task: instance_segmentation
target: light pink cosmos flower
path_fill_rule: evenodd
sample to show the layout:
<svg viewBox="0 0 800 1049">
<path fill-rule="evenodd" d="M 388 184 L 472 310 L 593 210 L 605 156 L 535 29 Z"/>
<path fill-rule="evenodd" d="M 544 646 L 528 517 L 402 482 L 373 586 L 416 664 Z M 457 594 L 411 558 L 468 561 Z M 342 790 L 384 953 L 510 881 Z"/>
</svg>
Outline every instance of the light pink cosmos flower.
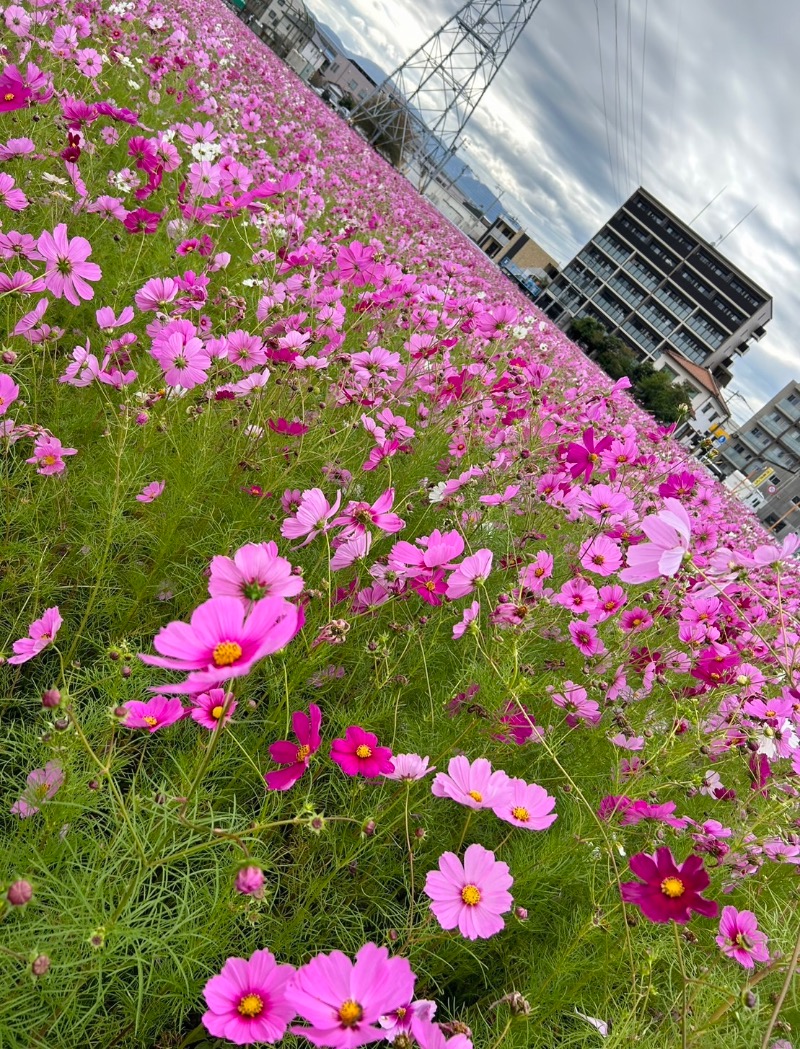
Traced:
<svg viewBox="0 0 800 1049">
<path fill-rule="evenodd" d="M 496 860 L 493 852 L 476 843 L 469 846 L 465 852 L 463 864 L 453 852 L 446 852 L 439 858 L 439 871 L 428 871 L 424 891 L 432 901 L 431 910 L 444 930 L 457 928 L 464 937 L 471 940 L 489 938 L 502 930 L 504 926 L 502 915 L 511 909 L 513 900 L 508 890 L 514 882 L 506 863 Z"/>
<path fill-rule="evenodd" d="M 239 1045 L 280 1042 L 296 1011 L 287 994 L 289 986 L 296 972 L 292 965 L 278 965 L 273 954 L 265 949 L 254 951 L 249 960 L 229 957 L 219 975 L 212 977 L 202 990 L 208 1009 L 202 1017 L 203 1025 L 212 1036 L 222 1038 Z"/>
<path fill-rule="evenodd" d="M 480 603 L 477 601 L 473 601 L 470 606 L 465 609 L 463 613 L 462 620 L 453 626 L 453 639 L 456 640 L 461 638 L 471 627 L 474 622 L 476 622 L 480 612 Z"/>
<path fill-rule="evenodd" d="M 410 1034 L 417 1041 L 415 1030 L 420 1023 L 431 1023 L 438 1007 L 434 1001 L 422 999 L 417 1001 L 408 1003 L 389 1014 L 380 1017 L 379 1022 L 385 1033 L 384 1037 L 392 1044 L 400 1033 Z"/>
<path fill-rule="evenodd" d="M 508 485 L 503 492 L 489 495 L 484 495 L 479 497 L 479 502 L 485 505 L 493 506 L 505 504 L 513 500 L 520 490 L 521 485 Z"/>
<path fill-rule="evenodd" d="M 4 415 L 18 397 L 19 395 L 19 387 L 7 373 L 0 373 L 0 416 Z"/>
<path fill-rule="evenodd" d="M 770 958 L 767 946 L 767 936 L 758 929 L 757 917 L 749 910 L 739 911 L 734 906 L 724 906 L 716 942 L 726 956 L 734 959 L 747 969 L 752 969 L 755 962 L 768 962 Z"/>
<path fill-rule="evenodd" d="M 77 449 L 63 447 L 58 439 L 49 435 L 37 437 L 34 447 L 34 455 L 26 460 L 27 464 L 37 464 L 37 474 L 48 476 L 62 473 L 67 468 L 63 457 L 77 454 Z"/>
<path fill-rule="evenodd" d="M 302 627 L 303 615 L 299 609 L 281 597 L 267 597 L 255 602 L 247 616 L 242 602 L 233 596 L 209 599 L 194 610 L 189 625 L 175 620 L 158 632 L 153 643 L 160 656 L 140 654 L 140 659 L 146 664 L 172 670 L 190 672 L 187 680 L 180 684 L 155 686 L 151 690 L 155 692 L 197 694 L 233 678 L 246 675 L 259 660 L 285 647 Z"/>
<path fill-rule="evenodd" d="M 416 781 L 435 771 L 435 767 L 429 767 L 429 756 L 422 757 L 416 753 L 392 755 L 393 771 L 382 773 L 388 779 L 398 781 Z"/>
<path fill-rule="evenodd" d="M 23 191 L 16 186 L 14 178 L 5 173 L 0 172 L 0 204 L 3 204 L 11 210 L 20 211 L 28 207 L 29 202 Z"/>
<path fill-rule="evenodd" d="M 509 778 L 510 794 L 501 801 L 493 805 L 493 810 L 499 818 L 515 826 L 530 830 L 545 830 L 556 820 L 557 814 L 553 812 L 556 802 L 555 798 L 549 795 L 545 789 L 537 784 L 529 784 L 523 779 Z"/>
<path fill-rule="evenodd" d="M 227 725 L 230 721 L 237 705 L 232 693 L 227 693 L 221 688 L 215 688 L 190 698 L 192 705 L 189 713 L 191 718 L 200 725 L 212 731 Z"/>
<path fill-rule="evenodd" d="M 137 502 L 144 503 L 151 503 L 163 493 L 165 486 L 165 481 L 153 482 L 146 485 L 140 493 L 135 496 Z"/>
<path fill-rule="evenodd" d="M 211 360 L 205 347 L 201 340 L 195 336 L 187 337 L 181 332 L 175 331 L 154 343 L 151 353 L 158 361 L 164 371 L 164 379 L 167 385 L 174 387 L 179 386 L 189 391 L 206 381 L 208 377 L 206 369 L 210 368 Z"/>
<path fill-rule="evenodd" d="M 122 705 L 128 713 L 121 723 L 124 727 L 133 729 L 140 728 L 146 729 L 151 733 L 168 726 L 181 719 L 185 713 L 180 700 L 162 695 L 156 695 L 145 701 L 130 701 Z"/>
<path fill-rule="evenodd" d="M 102 275 L 100 266 L 86 261 L 93 251 L 90 244 L 83 236 L 68 240 L 66 223 L 59 223 L 51 233 L 47 231 L 42 232 L 37 241 L 37 249 L 47 264 L 44 276 L 47 289 L 57 298 L 65 297 L 72 305 L 78 306 L 82 300 L 91 300 L 94 295 L 94 289 L 86 282 L 99 280 Z"/>
<path fill-rule="evenodd" d="M 339 951 L 318 955 L 298 970 L 286 996 L 294 1009 L 310 1026 L 292 1026 L 292 1033 L 303 1036 L 314 1045 L 336 1049 L 352 1049 L 384 1039 L 386 1033 L 377 1025 L 380 1018 L 407 1004 L 413 997 L 415 978 L 407 959 L 399 957 L 390 957 L 387 948 L 367 943 L 359 950 L 354 963 Z"/>
<path fill-rule="evenodd" d="M 456 568 L 452 561 L 463 553 L 464 541 L 458 531 L 454 530 L 443 533 L 436 529 L 428 536 L 417 539 L 417 545 L 402 540 L 393 546 L 389 556 L 389 564 L 392 569 L 402 572 L 405 577 L 412 578 L 438 568 L 450 570 Z"/>
<path fill-rule="evenodd" d="M 372 533 L 364 532 L 338 543 L 330 562 L 331 571 L 338 571 L 349 567 L 357 561 L 362 560 L 367 556 L 372 544 Z"/>
<path fill-rule="evenodd" d="M 209 592 L 212 597 L 237 597 L 247 608 L 255 601 L 268 597 L 292 597 L 301 593 L 305 584 L 302 576 L 294 574 L 290 561 L 278 555 L 277 543 L 272 542 L 247 544 L 237 550 L 232 559 L 222 555 L 211 558 Z"/>
<path fill-rule="evenodd" d="M 32 770 L 28 775 L 26 781 L 26 787 L 19 799 L 11 806 L 10 813 L 22 819 L 28 818 L 38 813 L 42 804 L 52 799 L 64 782 L 64 774 L 58 762 L 47 762 L 45 767 Z"/>
<path fill-rule="evenodd" d="M 63 622 L 58 607 L 55 606 L 46 610 L 40 618 L 31 623 L 28 636 L 14 641 L 13 646 L 14 655 L 7 660 L 8 664 L 19 665 L 32 659 L 53 642 Z"/>
<path fill-rule="evenodd" d="M 447 582 L 446 597 L 451 600 L 455 600 L 469 594 L 479 585 L 486 581 L 491 571 L 493 559 L 493 553 L 487 549 L 480 549 L 474 554 L 464 558 L 448 578 Z"/>
<path fill-rule="evenodd" d="M 510 780 L 503 770 L 492 771 L 491 763 L 486 758 L 479 758 L 471 763 L 464 755 L 458 755 L 449 761 L 447 773 L 439 772 L 433 782 L 431 789 L 434 796 L 449 798 L 472 809 L 493 808 L 506 800 L 510 793 Z"/>
<path fill-rule="evenodd" d="M 281 533 L 285 538 L 294 539 L 306 536 L 306 540 L 298 546 L 304 547 L 318 535 L 329 530 L 333 526 L 331 521 L 341 504 L 342 493 L 338 491 L 334 504 L 330 505 L 321 489 L 315 488 L 303 492 L 300 503 L 295 514 L 284 521 L 281 527 Z"/>
<path fill-rule="evenodd" d="M 691 534 L 690 520 L 682 504 L 677 499 L 665 498 L 665 509 L 642 519 L 640 527 L 650 541 L 629 547 L 627 554 L 627 567 L 619 573 L 619 578 L 625 583 L 644 583 L 663 576 L 671 577 L 677 574 L 684 557 L 688 551 Z"/>
</svg>

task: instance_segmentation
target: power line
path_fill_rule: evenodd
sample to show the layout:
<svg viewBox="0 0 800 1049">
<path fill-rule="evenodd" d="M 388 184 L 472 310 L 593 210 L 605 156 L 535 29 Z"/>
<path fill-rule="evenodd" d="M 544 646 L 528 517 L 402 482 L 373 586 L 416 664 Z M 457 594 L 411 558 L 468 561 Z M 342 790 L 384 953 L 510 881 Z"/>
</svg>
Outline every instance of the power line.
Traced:
<svg viewBox="0 0 800 1049">
<path fill-rule="evenodd" d="M 609 123 L 607 107 L 605 81 L 603 61 L 603 54 L 598 0 L 595 1 L 597 32 L 600 66 L 602 99 L 609 166 L 611 177 L 614 184 L 615 195 L 618 201 L 621 196 L 618 186 L 618 180 L 616 175 L 612 158 Z"/>
</svg>

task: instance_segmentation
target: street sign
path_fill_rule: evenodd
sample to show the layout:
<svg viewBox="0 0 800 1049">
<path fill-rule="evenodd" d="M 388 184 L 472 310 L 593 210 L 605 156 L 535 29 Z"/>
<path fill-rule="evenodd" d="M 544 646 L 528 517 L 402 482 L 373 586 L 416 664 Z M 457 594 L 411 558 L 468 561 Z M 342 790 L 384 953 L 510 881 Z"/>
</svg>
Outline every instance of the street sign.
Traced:
<svg viewBox="0 0 800 1049">
<path fill-rule="evenodd" d="M 772 467 L 768 466 L 756 477 L 752 480 L 752 484 L 756 487 L 758 487 L 772 475 L 773 471 Z"/>
<path fill-rule="evenodd" d="M 773 484 L 769 485 L 769 486 L 767 490 L 770 495 L 774 494 L 777 490 L 777 486 Z"/>
</svg>

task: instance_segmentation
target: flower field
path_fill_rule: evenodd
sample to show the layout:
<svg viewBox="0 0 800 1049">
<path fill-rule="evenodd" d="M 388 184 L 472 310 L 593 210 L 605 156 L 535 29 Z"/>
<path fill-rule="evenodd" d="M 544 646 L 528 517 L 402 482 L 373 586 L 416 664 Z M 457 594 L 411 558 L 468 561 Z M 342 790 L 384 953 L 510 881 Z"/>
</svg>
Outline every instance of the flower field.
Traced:
<svg viewBox="0 0 800 1049">
<path fill-rule="evenodd" d="M 598 369 L 218 2 L 25 0 L 0 11 L 0 438 L 3 508 L 0 700 L 0 1046 L 7 1047 L 358 1046 L 389 1041 L 399 1049 L 543 1049 L 602 1046 L 788 1048 L 800 1021 L 797 995 L 800 744 L 800 585 L 793 536 L 781 545 Z"/>
</svg>

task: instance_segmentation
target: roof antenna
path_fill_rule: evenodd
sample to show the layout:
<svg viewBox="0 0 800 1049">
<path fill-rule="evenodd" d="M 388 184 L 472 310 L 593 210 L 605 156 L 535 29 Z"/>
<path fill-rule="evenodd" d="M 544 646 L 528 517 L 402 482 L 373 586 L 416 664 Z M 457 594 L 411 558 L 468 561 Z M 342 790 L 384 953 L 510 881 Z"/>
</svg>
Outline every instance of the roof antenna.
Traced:
<svg viewBox="0 0 800 1049">
<path fill-rule="evenodd" d="M 717 247 L 739 227 L 757 208 L 759 204 L 755 204 L 731 229 L 725 235 L 721 235 L 713 244 L 714 247 Z"/>
<path fill-rule="evenodd" d="M 722 194 L 727 188 L 728 188 L 726 184 L 701 210 L 691 221 L 689 225 L 693 225 L 696 221 Z"/>
</svg>

